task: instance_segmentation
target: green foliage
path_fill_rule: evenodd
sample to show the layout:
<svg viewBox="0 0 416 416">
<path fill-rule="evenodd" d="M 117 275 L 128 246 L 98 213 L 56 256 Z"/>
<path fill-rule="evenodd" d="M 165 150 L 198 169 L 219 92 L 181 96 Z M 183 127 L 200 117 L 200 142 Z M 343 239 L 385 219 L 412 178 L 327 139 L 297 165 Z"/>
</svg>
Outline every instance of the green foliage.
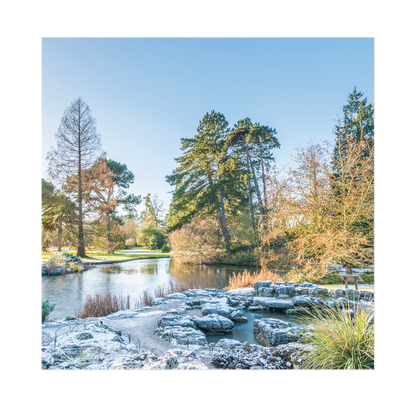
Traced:
<svg viewBox="0 0 416 416">
<path fill-rule="evenodd" d="M 137 244 L 142 245 L 149 249 L 159 249 L 166 243 L 167 239 L 167 235 L 160 229 L 156 227 L 151 223 L 146 223 L 141 227 L 139 229 L 137 239 Z"/>
<path fill-rule="evenodd" d="M 349 95 L 347 104 L 343 106 L 343 118 L 340 125 L 335 126 L 335 132 L 337 139 L 334 151 L 334 159 L 335 161 L 339 159 L 339 155 L 345 153 L 347 144 L 345 135 L 350 135 L 358 141 L 362 138 L 365 138 L 371 149 L 374 145 L 374 109 L 372 104 L 367 104 L 367 98 L 363 98 L 364 94 L 357 91 L 356 87 L 354 87 L 354 91 Z M 363 157 L 367 157 L 367 155 L 364 151 Z"/>
<path fill-rule="evenodd" d="M 56 305 L 54 304 L 50 304 L 48 300 L 42 302 L 42 323 L 44 323 L 46 319 L 47 319 L 49 315 L 54 309 Z"/>
<path fill-rule="evenodd" d="M 163 253 L 167 253 L 171 251 L 170 247 L 165 243 L 161 248 L 161 252 Z"/>
</svg>

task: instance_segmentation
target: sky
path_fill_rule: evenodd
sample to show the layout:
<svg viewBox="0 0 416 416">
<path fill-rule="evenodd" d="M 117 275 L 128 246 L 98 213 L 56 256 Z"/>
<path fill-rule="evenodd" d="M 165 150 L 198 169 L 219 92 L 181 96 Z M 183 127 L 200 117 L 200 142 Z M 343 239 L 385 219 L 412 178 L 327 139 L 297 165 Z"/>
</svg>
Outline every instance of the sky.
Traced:
<svg viewBox="0 0 416 416">
<path fill-rule="evenodd" d="M 355 86 L 374 105 L 374 38 L 42 38 L 42 177 L 46 178 L 46 155 L 51 146 L 55 146 L 55 135 L 65 108 L 79 96 L 88 103 L 93 117 L 97 120 L 97 131 L 101 136 L 102 146 L 108 157 L 126 165 L 135 174 L 135 181 L 129 191 L 144 197 L 147 193 L 158 194 L 167 211 L 170 202 L 172 189 L 164 179 L 177 165 L 174 158 L 180 156 L 181 137 L 194 137 L 199 122 L 207 112 L 213 110 L 223 113 L 231 128 L 238 120 L 248 117 L 255 122 L 275 128 L 281 145 L 274 153 L 278 165 L 291 163 L 294 148 L 298 145 L 303 146 L 312 140 L 334 140 L 333 128 Z"/>
</svg>

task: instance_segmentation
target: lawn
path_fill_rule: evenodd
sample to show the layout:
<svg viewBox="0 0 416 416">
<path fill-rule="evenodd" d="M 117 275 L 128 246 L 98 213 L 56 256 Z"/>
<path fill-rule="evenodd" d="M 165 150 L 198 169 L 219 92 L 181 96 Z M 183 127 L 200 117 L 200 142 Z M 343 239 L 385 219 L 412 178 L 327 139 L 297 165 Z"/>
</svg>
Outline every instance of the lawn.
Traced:
<svg viewBox="0 0 416 416">
<path fill-rule="evenodd" d="M 86 252 L 88 258 L 84 257 L 81 257 L 81 260 L 87 261 L 90 260 L 99 260 L 116 261 L 136 259 L 145 258 L 149 258 L 156 257 L 154 258 L 166 257 L 170 257 L 169 253 L 162 253 L 158 250 L 154 250 L 154 254 L 130 254 L 118 252 L 111 254 L 103 252 Z M 58 252 L 42 252 L 42 260 L 48 260 L 52 255 Z M 76 251 L 71 250 L 67 253 L 76 254 Z"/>
</svg>

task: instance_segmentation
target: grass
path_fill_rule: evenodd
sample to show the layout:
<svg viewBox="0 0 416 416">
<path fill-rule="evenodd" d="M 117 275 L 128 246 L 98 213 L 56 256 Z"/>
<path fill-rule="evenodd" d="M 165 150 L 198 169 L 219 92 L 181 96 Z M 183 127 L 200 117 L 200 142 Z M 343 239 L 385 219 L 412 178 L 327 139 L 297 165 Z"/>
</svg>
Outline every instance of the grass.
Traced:
<svg viewBox="0 0 416 416">
<path fill-rule="evenodd" d="M 310 369 L 374 369 L 374 327 L 371 321 L 373 314 L 372 307 L 353 307 L 354 314 L 353 318 L 348 314 L 344 314 L 342 309 L 338 308 L 320 310 L 315 308 L 310 312 L 305 312 L 305 316 L 300 319 L 301 324 L 306 326 L 308 332 L 302 336 L 302 340 L 310 349 L 302 354 L 302 367 Z"/>
<path fill-rule="evenodd" d="M 111 260 L 115 261 L 136 259 L 145 258 L 171 257 L 166 253 L 161 253 L 157 250 L 152 254 L 129 254 L 117 252 L 113 254 L 100 252 L 92 252 L 90 251 L 86 253 L 88 257 L 81 257 L 81 260 L 85 261 L 92 260 Z M 57 252 L 42 252 L 42 260 L 47 260 L 53 255 Z M 69 253 L 76 254 L 76 251 L 66 251 Z"/>
<path fill-rule="evenodd" d="M 285 279 L 280 275 L 267 270 L 262 270 L 258 273 L 254 272 L 251 274 L 249 271 L 245 270 L 243 271 L 245 272 L 236 274 L 235 273 L 230 277 L 228 286 L 223 289 L 226 290 L 242 288 L 253 285 L 258 281 L 266 281 L 271 280 L 273 283 L 278 281 L 282 282 Z"/>
<path fill-rule="evenodd" d="M 191 280 L 185 284 L 172 282 L 167 285 L 158 286 L 152 295 L 149 291 L 144 291 L 139 298 L 132 302 L 130 295 L 116 295 L 108 293 L 104 295 L 95 294 L 94 296 L 88 295 L 84 304 L 81 310 L 74 315 L 79 318 L 84 319 L 90 317 L 102 317 L 122 310 L 126 310 L 131 308 L 138 309 L 148 306 L 152 306 L 154 298 L 160 298 L 172 293 L 183 292 L 191 289 L 202 288 L 202 284 L 193 280 Z"/>
</svg>

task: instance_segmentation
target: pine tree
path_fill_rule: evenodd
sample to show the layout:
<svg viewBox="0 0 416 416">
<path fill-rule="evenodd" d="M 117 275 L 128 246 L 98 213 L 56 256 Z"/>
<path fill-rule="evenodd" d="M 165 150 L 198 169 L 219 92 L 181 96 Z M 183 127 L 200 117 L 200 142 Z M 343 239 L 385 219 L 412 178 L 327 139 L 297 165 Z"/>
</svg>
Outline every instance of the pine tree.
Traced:
<svg viewBox="0 0 416 416">
<path fill-rule="evenodd" d="M 226 138 L 228 131 L 228 123 L 223 114 L 213 111 L 205 114 L 199 124 L 196 135 L 192 139 L 181 138 L 183 155 L 175 159 L 180 164 L 166 179 L 169 184 L 175 187 L 169 213 L 168 223 L 170 231 L 179 228 L 184 224 L 190 222 L 197 215 L 203 218 L 207 218 L 215 213 L 225 242 L 226 250 L 230 249 L 230 239 L 227 227 L 227 213 L 232 213 L 247 200 L 243 182 L 243 176 L 238 158 L 227 155 Z"/>
<path fill-rule="evenodd" d="M 346 151 L 347 141 L 346 136 L 348 135 L 355 139 L 358 143 L 362 138 L 367 142 L 367 148 L 372 149 L 374 145 L 374 109 L 372 104 L 367 104 L 367 98 L 363 98 L 365 94 L 357 91 L 355 86 L 353 92 L 349 95 L 347 104 L 343 106 L 343 118 L 335 127 L 334 132 L 337 138 L 334 153 L 334 162 L 339 160 L 339 154 L 344 154 Z M 363 153 L 363 157 L 369 157 L 369 151 Z"/>
</svg>

